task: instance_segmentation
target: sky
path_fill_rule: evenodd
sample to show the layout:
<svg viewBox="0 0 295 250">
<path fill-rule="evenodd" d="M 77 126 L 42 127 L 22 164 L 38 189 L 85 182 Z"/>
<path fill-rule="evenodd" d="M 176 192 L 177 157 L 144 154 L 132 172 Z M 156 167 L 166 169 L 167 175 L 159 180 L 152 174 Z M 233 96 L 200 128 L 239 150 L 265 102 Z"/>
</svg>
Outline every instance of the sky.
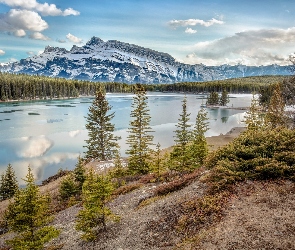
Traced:
<svg viewBox="0 0 295 250">
<path fill-rule="evenodd" d="M 189 64 L 221 65 L 225 64 L 264 65 L 276 64 L 283 65 L 290 64 L 289 56 L 295 53 L 295 0 L 149 0 L 50 0 L 46 1 L 38 0 L 0 0 L 0 63 L 11 62 L 42 53 L 47 45 L 69 49 L 74 45 L 83 46 L 93 35 L 105 41 L 110 40 L 116 40 L 149 48 L 158 51 L 168 53 L 178 61 Z"/>
</svg>

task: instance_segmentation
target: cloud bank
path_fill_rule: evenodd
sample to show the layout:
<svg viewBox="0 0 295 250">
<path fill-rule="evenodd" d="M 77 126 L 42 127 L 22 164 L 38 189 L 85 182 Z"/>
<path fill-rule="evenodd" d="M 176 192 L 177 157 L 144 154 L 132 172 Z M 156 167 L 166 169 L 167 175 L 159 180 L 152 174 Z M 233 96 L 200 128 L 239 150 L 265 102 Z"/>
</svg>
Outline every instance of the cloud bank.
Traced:
<svg viewBox="0 0 295 250">
<path fill-rule="evenodd" d="M 3 3 L 11 7 L 19 8 L 29 10 L 35 11 L 39 13 L 44 16 L 63 16 L 74 15 L 78 15 L 81 13 L 71 8 L 65 9 L 63 12 L 61 9 L 57 8 L 55 4 L 49 4 L 46 2 L 43 4 L 39 3 L 35 0 L 0 0 L 0 3 Z"/>
<path fill-rule="evenodd" d="M 290 64 L 289 56 L 295 49 L 294 45 L 295 43 L 295 27 L 285 29 L 273 29 L 251 30 L 237 33 L 231 36 L 216 40 L 207 42 L 200 42 L 189 48 L 193 52 L 186 56 L 185 62 L 193 64 L 200 63 L 208 65 L 234 64 L 259 65 L 276 64 L 285 65 Z"/>
<path fill-rule="evenodd" d="M 214 18 L 210 19 L 212 20 L 205 21 L 200 19 L 196 19 L 178 20 L 172 20 L 167 23 L 170 25 L 170 26 L 175 28 L 181 26 L 185 27 L 186 26 L 194 26 L 199 25 L 207 27 L 211 26 L 215 24 L 224 24 L 224 22 L 220 20 L 218 20 Z"/>
<path fill-rule="evenodd" d="M 15 35 L 16 36 L 21 37 L 26 36 L 26 31 L 33 32 L 39 32 L 43 31 L 48 28 L 48 26 L 47 22 L 43 20 L 39 14 L 35 12 L 27 10 L 17 10 L 13 9 L 8 12 L 4 14 L 0 14 L 0 31 L 8 32 Z"/>
<path fill-rule="evenodd" d="M 6 32 L 17 37 L 25 37 L 29 31 L 29 38 L 37 40 L 50 40 L 50 38 L 42 34 L 41 32 L 49 28 L 48 23 L 40 16 L 66 16 L 73 15 L 75 16 L 80 15 L 80 12 L 75 10 L 72 8 L 68 8 L 64 10 L 59 9 L 55 4 L 40 3 L 35 0 L 0 0 L 0 2 L 7 5 L 12 8 L 9 12 L 0 14 L 0 32 Z"/>
</svg>

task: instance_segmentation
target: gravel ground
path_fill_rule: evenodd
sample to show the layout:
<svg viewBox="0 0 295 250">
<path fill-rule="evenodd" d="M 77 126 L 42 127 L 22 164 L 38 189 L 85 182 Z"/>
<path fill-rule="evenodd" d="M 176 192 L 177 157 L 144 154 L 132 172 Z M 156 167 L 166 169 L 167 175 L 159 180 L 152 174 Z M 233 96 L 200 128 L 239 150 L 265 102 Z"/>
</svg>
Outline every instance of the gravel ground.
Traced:
<svg viewBox="0 0 295 250">
<path fill-rule="evenodd" d="M 174 249 L 174 245 L 181 239 L 176 229 L 170 227 L 175 223 L 176 216 L 172 216 L 177 211 L 176 207 L 180 203 L 195 197 L 200 197 L 203 193 L 204 189 L 204 185 L 197 181 L 179 191 L 165 196 L 145 206 L 138 206 L 141 200 L 152 195 L 153 189 L 157 186 L 149 184 L 139 189 L 124 195 L 120 195 L 109 204 L 109 206 L 113 212 L 121 217 L 120 222 L 109 222 L 107 225 L 107 232 L 101 232 L 98 239 L 95 243 L 85 243 L 79 239 L 80 233 L 74 230 L 75 216 L 80 208 L 75 206 L 59 213 L 56 217 L 53 223 L 56 227 L 62 229 L 61 235 L 53 243 L 56 245 L 63 244 L 63 249 L 107 249 L 112 250 L 116 249 L 120 250 L 167 249 Z"/>
<path fill-rule="evenodd" d="M 236 195 L 230 203 L 226 211 L 226 215 L 221 222 L 213 227 L 199 245 L 194 249 L 209 249 L 248 250 L 252 249 L 291 250 L 295 250 L 295 187 L 294 183 L 288 181 L 284 181 L 279 183 L 269 182 L 247 182 L 238 186 Z"/>
</svg>

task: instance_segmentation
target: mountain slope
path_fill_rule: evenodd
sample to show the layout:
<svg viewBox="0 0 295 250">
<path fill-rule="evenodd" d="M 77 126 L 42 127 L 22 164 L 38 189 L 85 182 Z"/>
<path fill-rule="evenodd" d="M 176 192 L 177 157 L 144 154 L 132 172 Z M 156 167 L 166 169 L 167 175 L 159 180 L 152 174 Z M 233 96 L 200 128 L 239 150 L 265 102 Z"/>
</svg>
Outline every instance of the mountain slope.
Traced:
<svg viewBox="0 0 295 250">
<path fill-rule="evenodd" d="M 46 75 L 48 76 L 97 81 L 108 81 L 132 83 L 138 82 L 145 83 L 170 83 L 186 81 L 205 81 L 248 76 L 269 75 L 287 75 L 291 74 L 291 70 L 290 66 L 282 66 L 274 65 L 257 67 L 240 65 L 232 66 L 228 65 L 216 66 L 206 66 L 202 64 L 190 65 L 177 62 L 171 55 L 146 48 L 114 40 L 110 40 L 106 42 L 96 37 L 92 37 L 84 46 L 80 47 L 74 45 L 69 51 L 63 48 L 47 46 L 42 54 L 24 59 L 13 63 L 0 65 L 0 71 L 7 72 Z"/>
</svg>

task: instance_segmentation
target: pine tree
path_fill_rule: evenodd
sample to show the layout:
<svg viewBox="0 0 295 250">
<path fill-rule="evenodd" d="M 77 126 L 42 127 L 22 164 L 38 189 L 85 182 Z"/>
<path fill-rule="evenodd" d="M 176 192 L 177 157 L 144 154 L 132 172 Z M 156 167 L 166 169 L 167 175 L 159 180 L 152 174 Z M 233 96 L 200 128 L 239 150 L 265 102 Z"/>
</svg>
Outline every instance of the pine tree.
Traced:
<svg viewBox="0 0 295 250">
<path fill-rule="evenodd" d="M 255 95 L 253 95 L 250 107 L 248 111 L 246 112 L 245 121 L 248 130 L 251 131 L 256 131 L 262 128 L 264 124 L 264 118 L 262 114 L 259 106 L 259 102 L 257 98 L 255 98 Z"/>
<path fill-rule="evenodd" d="M 206 110 L 203 107 L 198 113 L 196 119 L 196 121 L 192 135 L 193 133 L 192 145 L 191 143 L 190 148 L 191 158 L 193 162 L 192 167 L 199 167 L 203 164 L 204 160 L 208 153 L 208 148 L 207 141 L 205 136 L 205 132 L 209 130 L 208 119 Z"/>
<path fill-rule="evenodd" d="M 33 250 L 42 249 L 45 243 L 58 236 L 59 232 L 58 230 L 51 226 L 47 226 L 52 219 L 49 215 L 49 204 L 50 200 L 48 196 L 42 195 L 40 194 L 38 186 L 34 182 L 34 177 L 29 166 L 28 173 L 24 181 L 27 183 L 25 188 L 17 191 L 14 197 L 14 201 L 10 203 L 6 212 L 6 217 L 9 229 L 17 234 L 12 240 L 8 240 L 6 244 L 11 245 L 13 249 L 20 250 Z"/>
<path fill-rule="evenodd" d="M 77 189 L 81 194 L 82 190 L 82 187 L 84 182 L 86 178 L 86 171 L 84 167 L 84 162 L 83 160 L 79 155 L 78 160 L 74 169 L 74 178 L 77 184 Z"/>
<path fill-rule="evenodd" d="M 180 114 L 180 118 L 177 120 L 179 121 L 177 125 L 176 126 L 178 129 L 174 131 L 176 135 L 175 136 L 175 140 L 174 140 L 176 144 L 173 149 L 173 150 L 170 155 L 171 161 L 172 166 L 169 167 L 172 169 L 179 170 L 181 171 L 186 170 L 189 168 L 190 164 L 190 158 L 188 150 L 188 146 L 192 139 L 191 124 L 189 124 L 190 117 L 190 113 L 187 113 L 187 98 L 185 97 L 182 102 L 182 113 Z"/>
<path fill-rule="evenodd" d="M 229 104 L 229 95 L 227 91 L 225 90 L 227 89 L 223 89 L 222 94 L 221 92 L 221 96 L 219 101 L 219 105 L 222 106 L 226 106 L 227 104 L 228 102 Z"/>
<path fill-rule="evenodd" d="M 104 94 L 101 89 L 96 92 L 95 99 L 92 104 L 89 108 L 89 112 L 86 118 L 87 121 L 86 128 L 88 131 L 89 140 L 86 140 L 87 146 L 84 146 L 87 148 L 87 152 L 85 152 L 85 159 L 89 160 L 94 159 L 103 161 L 111 159 L 114 157 L 114 154 L 118 146 L 117 140 L 119 140 L 119 137 L 114 136 L 114 125 L 110 122 L 114 117 L 114 113 L 109 113 L 112 107 L 108 103 Z"/>
<path fill-rule="evenodd" d="M 68 175 L 61 181 L 61 183 L 59 189 L 59 193 L 62 200 L 66 200 L 74 196 L 79 193 L 78 185 L 75 181 L 74 179 L 75 179 L 74 175 L 72 173 Z"/>
<path fill-rule="evenodd" d="M 1 200 L 12 198 L 18 189 L 18 183 L 16 178 L 15 173 L 10 163 L 7 167 L 5 174 L 3 174 L 1 175 L 1 179 L 0 194 Z"/>
<path fill-rule="evenodd" d="M 210 94 L 207 99 L 207 105 L 218 105 L 219 103 L 219 97 L 217 92 L 213 91 L 214 92 L 210 92 Z"/>
<path fill-rule="evenodd" d="M 163 158 L 163 156 L 161 156 L 161 146 L 159 142 L 156 146 L 156 150 L 154 152 L 153 167 L 153 171 L 156 175 L 157 179 L 157 182 L 159 182 L 161 172 L 162 173 L 164 169 Z"/>
<path fill-rule="evenodd" d="M 114 163 L 114 168 L 111 172 L 112 176 L 116 178 L 119 178 L 125 176 L 126 172 L 126 170 L 124 168 L 122 161 L 121 156 L 119 152 L 118 150 L 115 156 Z"/>
<path fill-rule="evenodd" d="M 144 174 L 149 172 L 149 165 L 148 161 L 150 158 L 151 152 L 150 146 L 153 145 L 153 136 L 149 134 L 152 132 L 150 125 L 151 118 L 149 114 L 149 110 L 147 104 L 147 99 L 146 92 L 143 86 L 137 84 L 135 88 L 135 97 L 133 98 L 132 109 L 130 116 L 132 119 L 130 122 L 130 126 L 128 130 L 127 144 L 129 144 L 129 149 L 125 152 L 129 155 L 128 164 L 128 168 L 130 172 L 135 173 L 139 173 Z"/>
<path fill-rule="evenodd" d="M 287 118 L 285 112 L 285 103 L 284 99 L 282 95 L 281 86 L 281 84 L 276 84 L 273 91 L 265 118 L 265 120 L 266 124 L 272 128 L 281 127 L 286 127 L 287 125 Z"/>
<path fill-rule="evenodd" d="M 76 229 L 83 232 L 82 238 L 88 241 L 92 241 L 96 239 L 98 231 L 101 229 L 106 230 L 106 223 L 107 219 L 114 217 L 110 210 L 106 207 L 106 203 L 110 197 L 113 190 L 113 186 L 108 177 L 101 175 L 96 175 L 92 169 L 87 176 L 86 180 L 84 183 L 82 191 L 83 203 L 83 209 L 79 212 L 76 224 Z"/>
</svg>

